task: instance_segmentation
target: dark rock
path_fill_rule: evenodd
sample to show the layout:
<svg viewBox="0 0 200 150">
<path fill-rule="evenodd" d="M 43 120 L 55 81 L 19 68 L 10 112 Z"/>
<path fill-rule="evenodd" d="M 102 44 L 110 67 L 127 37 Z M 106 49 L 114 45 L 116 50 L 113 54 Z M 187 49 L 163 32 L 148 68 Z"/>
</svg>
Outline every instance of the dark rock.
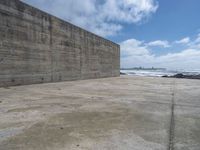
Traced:
<svg viewBox="0 0 200 150">
<path fill-rule="evenodd" d="M 177 73 L 179 74 L 176 74 L 172 76 L 169 76 L 165 75 L 161 77 L 172 78 L 178 78 L 191 79 L 200 79 L 200 74 L 198 75 L 185 75 L 181 73 Z"/>
<path fill-rule="evenodd" d="M 126 75 L 128 74 L 124 73 L 120 72 L 120 75 Z"/>
<path fill-rule="evenodd" d="M 164 75 L 161 77 L 170 77 L 168 75 Z"/>
<path fill-rule="evenodd" d="M 179 78 L 184 78 L 186 76 L 181 73 L 180 73 L 175 75 L 172 77 Z"/>
</svg>

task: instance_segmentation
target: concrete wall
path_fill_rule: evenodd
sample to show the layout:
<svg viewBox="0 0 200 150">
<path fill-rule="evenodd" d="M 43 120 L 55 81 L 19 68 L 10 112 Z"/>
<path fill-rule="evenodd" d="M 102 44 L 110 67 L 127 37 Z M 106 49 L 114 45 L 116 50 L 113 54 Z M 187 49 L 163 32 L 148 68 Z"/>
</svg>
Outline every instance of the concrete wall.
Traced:
<svg viewBox="0 0 200 150">
<path fill-rule="evenodd" d="M 98 36 L 48 14 L 21 2 L 18 0 L 0 0 L 0 86 L 16 85 L 31 84 L 35 83 L 52 82 L 71 80 L 97 78 L 119 76 L 120 64 L 120 49 L 119 45 Z"/>
</svg>

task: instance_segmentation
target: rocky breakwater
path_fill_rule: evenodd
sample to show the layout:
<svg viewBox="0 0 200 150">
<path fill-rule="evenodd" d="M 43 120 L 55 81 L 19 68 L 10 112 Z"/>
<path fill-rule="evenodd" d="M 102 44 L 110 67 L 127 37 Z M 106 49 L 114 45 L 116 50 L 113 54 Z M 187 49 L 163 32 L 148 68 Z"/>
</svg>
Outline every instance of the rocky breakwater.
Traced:
<svg viewBox="0 0 200 150">
<path fill-rule="evenodd" d="M 200 79 L 200 74 L 191 75 L 181 74 L 183 73 L 179 73 L 171 76 L 166 75 L 161 77 L 170 78 L 179 78 L 192 79 Z"/>
</svg>

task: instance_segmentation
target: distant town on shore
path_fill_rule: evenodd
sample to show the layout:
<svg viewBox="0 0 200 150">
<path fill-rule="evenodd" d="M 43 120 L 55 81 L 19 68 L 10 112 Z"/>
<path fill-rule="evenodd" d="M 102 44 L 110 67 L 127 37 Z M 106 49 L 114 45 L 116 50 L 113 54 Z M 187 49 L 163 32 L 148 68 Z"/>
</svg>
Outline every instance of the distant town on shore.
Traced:
<svg viewBox="0 0 200 150">
<path fill-rule="evenodd" d="M 131 68 L 121 68 L 121 70 L 166 70 L 166 68 L 159 68 L 153 67 L 149 68 L 141 67 L 133 67 Z"/>
</svg>

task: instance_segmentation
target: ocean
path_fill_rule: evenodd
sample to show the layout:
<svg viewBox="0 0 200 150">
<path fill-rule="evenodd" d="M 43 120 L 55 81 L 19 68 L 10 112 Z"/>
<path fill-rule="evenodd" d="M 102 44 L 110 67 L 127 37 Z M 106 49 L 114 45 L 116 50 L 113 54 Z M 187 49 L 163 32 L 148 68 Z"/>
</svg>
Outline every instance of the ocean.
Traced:
<svg viewBox="0 0 200 150">
<path fill-rule="evenodd" d="M 175 70 L 159 69 L 151 69 L 153 70 L 149 69 L 125 69 L 121 70 L 121 73 L 123 73 L 127 75 L 142 76 L 157 77 L 167 76 L 171 76 L 181 73 L 185 75 L 200 75 L 200 70 Z"/>
</svg>

